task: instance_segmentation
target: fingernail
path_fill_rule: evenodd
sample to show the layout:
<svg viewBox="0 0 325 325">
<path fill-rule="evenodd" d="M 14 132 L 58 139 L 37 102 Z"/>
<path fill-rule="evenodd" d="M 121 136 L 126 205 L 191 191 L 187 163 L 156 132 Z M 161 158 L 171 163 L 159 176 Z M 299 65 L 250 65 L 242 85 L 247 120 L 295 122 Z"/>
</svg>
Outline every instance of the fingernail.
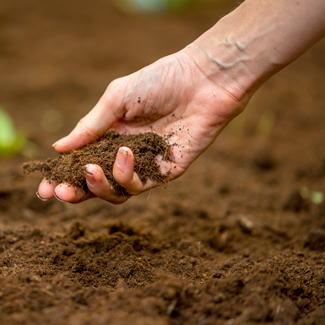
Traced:
<svg viewBox="0 0 325 325">
<path fill-rule="evenodd" d="M 88 184 L 90 185 L 94 185 L 96 182 L 94 178 L 93 174 L 92 174 L 88 172 L 86 172 L 86 179 Z"/>
<path fill-rule="evenodd" d="M 53 142 L 52 147 L 55 147 L 59 142 L 67 137 L 67 136 L 60 139 L 54 143 Z"/>
<path fill-rule="evenodd" d="M 117 159 L 117 163 L 119 167 L 123 167 L 126 163 L 128 155 L 127 150 L 126 152 L 123 148 L 119 148 L 119 152 L 123 154 L 119 154 L 118 152 Z"/>
<path fill-rule="evenodd" d="M 53 193 L 54 197 L 59 201 L 63 203 L 65 203 L 65 201 L 58 197 L 54 191 Z"/>
<path fill-rule="evenodd" d="M 94 177 L 93 173 L 92 173 L 87 170 L 88 166 L 87 164 L 85 168 L 86 168 L 85 174 L 86 172 L 86 179 L 88 184 L 90 185 L 94 185 L 96 182 L 94 178 Z"/>
<path fill-rule="evenodd" d="M 41 197 L 38 191 L 37 190 L 36 195 L 39 199 L 43 201 L 47 201 L 49 199 L 43 198 Z"/>
</svg>

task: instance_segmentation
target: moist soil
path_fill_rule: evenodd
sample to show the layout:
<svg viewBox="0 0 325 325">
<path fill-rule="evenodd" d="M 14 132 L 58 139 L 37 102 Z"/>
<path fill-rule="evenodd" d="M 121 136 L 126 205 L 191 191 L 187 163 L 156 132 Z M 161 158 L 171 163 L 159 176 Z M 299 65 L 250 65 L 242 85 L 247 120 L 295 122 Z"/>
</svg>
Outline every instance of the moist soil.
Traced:
<svg viewBox="0 0 325 325">
<path fill-rule="evenodd" d="M 116 182 L 113 176 L 113 167 L 119 147 L 126 146 L 132 150 L 134 157 L 134 170 L 138 175 L 140 180 L 145 184 L 149 178 L 159 184 L 163 184 L 166 180 L 168 175 L 162 175 L 158 165 L 155 160 L 157 156 L 161 156 L 163 160 L 170 160 L 170 147 L 161 136 L 152 132 L 148 133 L 133 135 L 129 135 L 119 134 L 114 131 L 110 131 L 98 141 L 85 146 L 81 149 L 75 150 L 62 154 L 56 158 L 49 158 L 43 161 L 34 161 L 22 164 L 22 170 L 25 175 L 35 171 L 40 171 L 44 177 L 50 181 L 54 181 L 58 183 L 68 183 L 78 188 L 82 188 L 87 193 L 88 189 L 85 178 L 85 166 L 88 164 L 95 164 L 101 167 L 106 177 L 115 190 L 116 195 L 121 196 L 126 194 L 125 189 Z"/>
<path fill-rule="evenodd" d="M 68 133 L 97 101 L 110 81 L 151 63 L 162 56 L 179 50 L 194 39 L 235 6 L 236 2 L 226 1 L 215 7 L 203 7 L 183 14 L 149 17 L 127 16 L 115 10 L 109 1 L 22 0 L 17 2 L 2 0 L 0 10 L 0 104 L 13 116 L 17 128 L 24 131 L 37 148 L 36 154 L 28 157 L 22 155 L 0 159 L 0 324 L 240 324 L 325 324 L 325 203 L 316 204 L 312 199 L 313 191 L 325 192 L 325 111 L 324 107 L 325 43 L 321 42 L 297 61 L 274 77 L 257 92 L 245 111 L 228 126 L 210 148 L 179 179 L 136 197 L 119 206 L 95 199 L 75 205 L 59 202 L 54 199 L 43 202 L 34 195 L 41 179 L 36 173 L 26 177 L 21 176 L 20 165 L 29 160 L 44 160 L 55 155 L 51 144 Z M 55 110 L 62 114 L 64 123 L 55 130 L 43 126 L 45 115 Z"/>
</svg>

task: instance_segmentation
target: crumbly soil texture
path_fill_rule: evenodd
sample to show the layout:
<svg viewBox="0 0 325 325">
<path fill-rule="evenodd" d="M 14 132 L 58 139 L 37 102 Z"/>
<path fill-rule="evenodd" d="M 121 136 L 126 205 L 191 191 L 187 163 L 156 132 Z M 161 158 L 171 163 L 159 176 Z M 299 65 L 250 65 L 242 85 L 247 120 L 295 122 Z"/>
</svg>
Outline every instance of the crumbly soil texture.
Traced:
<svg viewBox="0 0 325 325">
<path fill-rule="evenodd" d="M 128 135 L 120 134 L 114 131 L 110 131 L 98 141 L 83 147 L 83 148 L 65 153 L 55 158 L 49 158 L 43 161 L 35 161 L 22 164 L 23 173 L 28 174 L 35 171 L 40 171 L 44 177 L 50 181 L 54 181 L 58 183 L 67 183 L 83 189 L 88 193 L 88 189 L 85 178 L 85 166 L 88 164 L 96 164 L 102 168 L 106 177 L 114 188 L 117 195 L 124 195 L 126 190 L 116 182 L 113 176 L 113 167 L 119 147 L 126 146 L 132 150 L 134 157 L 134 170 L 138 175 L 141 181 L 145 184 L 149 178 L 159 184 L 163 184 L 168 175 L 162 175 L 155 159 L 159 155 L 165 160 L 170 160 L 170 147 L 161 136 L 153 132 L 134 135 Z"/>
<path fill-rule="evenodd" d="M 187 13 L 152 17 L 128 16 L 114 10 L 111 1 L 20 0 L 18 4 L 10 0 L 0 0 L 0 105 L 10 113 L 19 129 L 24 132 L 38 149 L 31 158 L 21 155 L 0 159 L 0 324 L 19 325 L 49 324 L 62 325 L 146 324 L 169 325 L 250 325 L 255 324 L 296 325 L 325 325 L 325 204 L 319 198 L 325 191 L 325 111 L 324 107 L 325 43 L 321 41 L 301 58 L 275 76 L 256 93 L 244 112 L 228 125 L 215 142 L 179 179 L 137 196 L 118 206 L 96 199 L 73 205 L 52 199 L 44 202 L 35 196 L 41 177 L 37 172 L 22 178 L 20 165 L 29 160 L 45 160 L 55 154 L 51 144 L 71 131 L 79 119 L 93 107 L 110 81 L 133 72 L 167 54 L 174 53 L 191 42 L 237 5 L 237 1 L 199 1 L 207 4 Z M 43 124 L 48 116 L 58 116 L 58 111 L 63 119 Z"/>
</svg>

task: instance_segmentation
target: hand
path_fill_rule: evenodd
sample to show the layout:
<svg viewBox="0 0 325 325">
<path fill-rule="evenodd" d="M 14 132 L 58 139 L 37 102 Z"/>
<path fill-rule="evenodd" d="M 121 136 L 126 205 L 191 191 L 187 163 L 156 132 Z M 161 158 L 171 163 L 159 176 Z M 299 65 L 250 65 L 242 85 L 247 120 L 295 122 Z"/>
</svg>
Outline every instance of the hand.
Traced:
<svg viewBox="0 0 325 325">
<path fill-rule="evenodd" d="M 212 143 L 229 121 L 243 110 L 247 101 L 246 95 L 236 83 L 225 78 L 224 72 L 214 72 L 212 79 L 210 72 L 211 62 L 205 62 L 207 56 L 196 46 L 192 44 L 181 51 L 172 55 L 161 59 L 149 66 L 133 74 L 113 81 L 94 108 L 83 118 L 79 122 L 73 131 L 66 137 L 58 141 L 54 146 L 57 151 L 61 153 L 80 148 L 89 143 L 96 141 L 109 130 L 115 130 L 120 133 L 136 134 L 152 131 L 161 135 L 171 134 L 168 143 L 177 145 L 171 147 L 172 162 L 162 161 L 161 157 L 156 157 L 163 173 L 170 172 L 169 180 L 173 180 L 183 174 L 195 159 L 201 155 Z M 41 198 L 48 199 L 54 196 L 61 200 L 73 203 L 80 202 L 93 197 L 97 197 L 116 204 L 123 203 L 132 195 L 136 195 L 158 185 L 150 180 L 144 185 L 133 171 L 133 154 L 129 148 L 124 147 L 118 152 L 113 171 L 114 178 L 120 185 L 124 187 L 129 195 L 125 197 L 117 197 L 100 167 L 96 165 L 86 165 L 86 179 L 89 190 L 87 194 L 80 189 L 76 189 L 68 184 L 49 183 L 45 178 L 40 184 L 38 193 Z"/>
</svg>

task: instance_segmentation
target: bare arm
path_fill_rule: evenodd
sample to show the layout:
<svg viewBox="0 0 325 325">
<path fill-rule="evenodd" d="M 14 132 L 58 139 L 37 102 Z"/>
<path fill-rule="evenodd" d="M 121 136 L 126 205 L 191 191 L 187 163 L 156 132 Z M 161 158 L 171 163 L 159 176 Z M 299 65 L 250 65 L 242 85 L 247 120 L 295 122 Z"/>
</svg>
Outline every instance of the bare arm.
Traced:
<svg viewBox="0 0 325 325">
<path fill-rule="evenodd" d="M 250 97 L 262 83 L 301 55 L 325 35 L 325 0 L 247 0 L 235 10 L 223 18 L 214 26 L 190 45 L 190 51 L 198 65 L 211 78 L 219 84 L 223 83 L 224 87 L 240 99 L 244 96 L 242 89 Z M 197 52 L 196 46 L 202 50 L 204 54 Z"/>
</svg>

